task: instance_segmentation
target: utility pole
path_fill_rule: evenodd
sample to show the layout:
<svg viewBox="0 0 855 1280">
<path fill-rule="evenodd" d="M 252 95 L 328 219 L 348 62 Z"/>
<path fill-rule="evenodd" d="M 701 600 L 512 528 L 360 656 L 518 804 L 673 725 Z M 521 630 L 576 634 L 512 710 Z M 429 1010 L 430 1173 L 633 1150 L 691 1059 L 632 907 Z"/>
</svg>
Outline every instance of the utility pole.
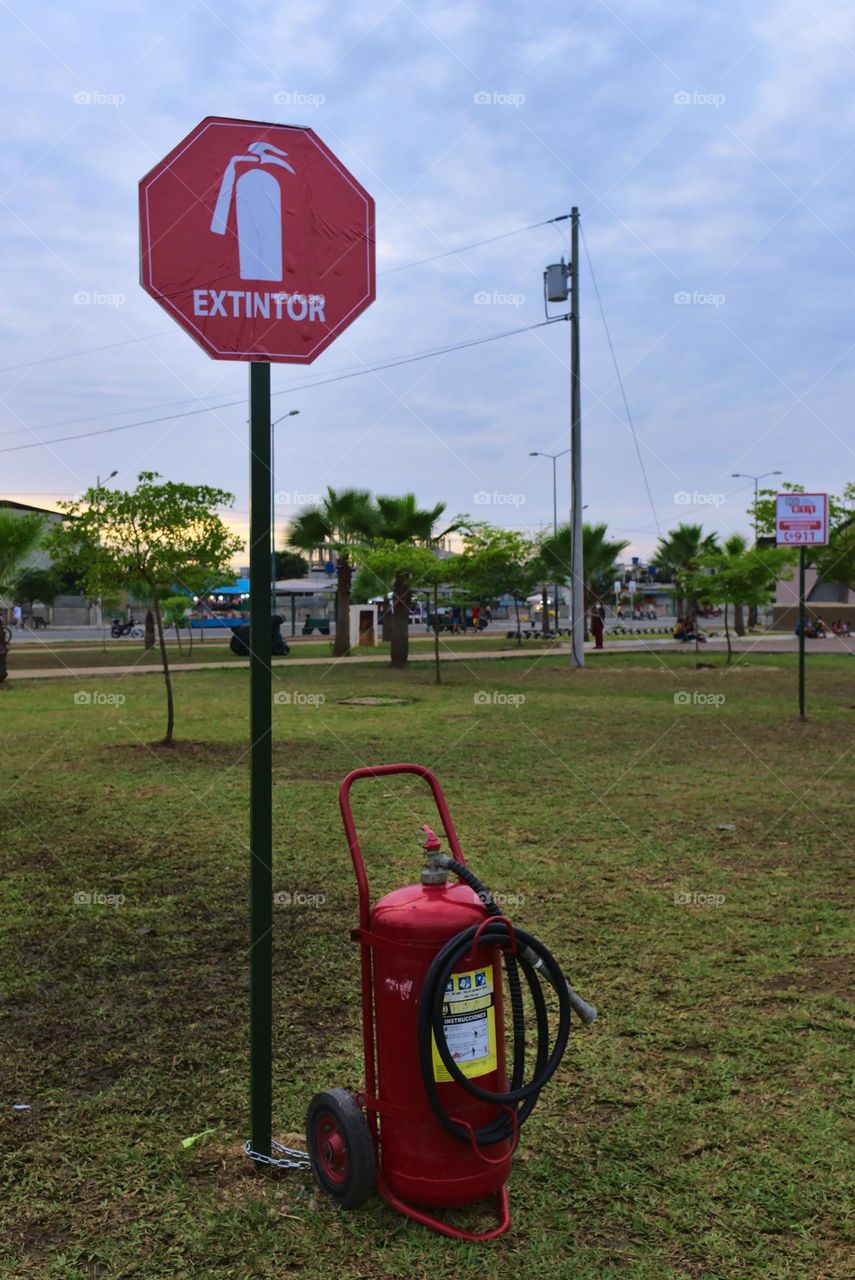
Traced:
<svg viewBox="0 0 855 1280">
<path fill-rule="evenodd" d="M 585 606 L 584 601 L 583 527 L 581 436 L 579 277 L 578 263 L 579 245 L 579 209 L 574 206 L 571 211 L 570 314 L 570 337 L 571 419 L 570 442 L 571 468 L 571 517 L 572 531 L 571 556 L 571 664 L 574 669 L 584 667 Z"/>
</svg>

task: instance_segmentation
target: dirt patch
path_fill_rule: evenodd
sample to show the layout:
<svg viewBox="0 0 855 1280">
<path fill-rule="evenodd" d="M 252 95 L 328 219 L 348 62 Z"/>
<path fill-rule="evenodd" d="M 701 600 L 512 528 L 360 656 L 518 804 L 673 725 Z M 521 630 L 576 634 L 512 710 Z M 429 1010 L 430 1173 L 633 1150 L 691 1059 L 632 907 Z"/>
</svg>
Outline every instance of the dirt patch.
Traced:
<svg viewBox="0 0 855 1280">
<path fill-rule="evenodd" d="M 815 993 L 829 994 L 851 1001 L 855 990 L 855 961 L 848 957 L 817 957 L 805 962 L 800 970 L 768 979 L 761 984 L 765 989 L 783 994 Z"/>
</svg>

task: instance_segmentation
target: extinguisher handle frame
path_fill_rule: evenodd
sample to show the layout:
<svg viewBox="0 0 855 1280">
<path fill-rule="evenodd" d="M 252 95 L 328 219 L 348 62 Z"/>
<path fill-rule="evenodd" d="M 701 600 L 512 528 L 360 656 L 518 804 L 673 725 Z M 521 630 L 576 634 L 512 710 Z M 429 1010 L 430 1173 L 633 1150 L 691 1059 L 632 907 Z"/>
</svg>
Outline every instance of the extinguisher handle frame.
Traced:
<svg viewBox="0 0 855 1280">
<path fill-rule="evenodd" d="M 383 777 L 399 774 L 413 774 L 423 779 L 430 786 L 437 811 L 451 851 L 455 859 L 465 865 L 465 860 L 451 814 L 439 781 L 428 767 L 413 763 L 400 763 L 357 768 L 350 772 L 342 782 L 339 793 L 339 801 L 344 826 L 358 887 L 360 922 L 361 928 L 368 929 L 370 921 L 370 901 L 368 880 L 350 800 L 350 792 L 354 783 L 360 779 Z"/>
</svg>

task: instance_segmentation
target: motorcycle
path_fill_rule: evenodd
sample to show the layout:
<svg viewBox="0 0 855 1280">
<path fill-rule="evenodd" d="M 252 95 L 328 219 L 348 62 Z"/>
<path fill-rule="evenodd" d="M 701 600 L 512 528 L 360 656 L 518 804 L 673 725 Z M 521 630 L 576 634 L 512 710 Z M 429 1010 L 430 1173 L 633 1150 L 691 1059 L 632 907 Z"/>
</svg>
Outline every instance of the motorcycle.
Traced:
<svg viewBox="0 0 855 1280">
<path fill-rule="evenodd" d="M 112 618 L 110 636 L 117 639 L 129 635 L 133 638 L 141 638 L 144 634 L 144 628 L 137 623 L 132 618 L 125 622 L 118 618 Z"/>
</svg>

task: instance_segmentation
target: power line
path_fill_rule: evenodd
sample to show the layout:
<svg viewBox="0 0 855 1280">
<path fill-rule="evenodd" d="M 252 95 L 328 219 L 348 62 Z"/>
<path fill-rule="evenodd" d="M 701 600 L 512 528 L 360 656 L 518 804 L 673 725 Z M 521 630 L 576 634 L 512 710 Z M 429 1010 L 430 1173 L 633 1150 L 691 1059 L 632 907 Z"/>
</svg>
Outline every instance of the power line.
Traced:
<svg viewBox="0 0 855 1280">
<path fill-rule="evenodd" d="M 583 226 L 579 221 L 583 244 L 595 294 L 599 308 L 623 401 L 628 422 L 631 430 L 640 467 L 657 531 L 660 537 L 662 532 L 639 442 L 626 393 L 621 373 L 598 286 Z"/>
<path fill-rule="evenodd" d="M 511 230 L 489 238 L 457 247 L 429 257 L 386 269 L 376 274 L 382 276 L 423 265 L 476 248 L 484 246 L 531 230 L 567 219 L 569 215 L 565 214 Z M 175 328 L 167 330 L 93 347 L 0 368 L 0 374 L 100 352 L 122 346 L 150 340 L 176 332 Z"/>
<path fill-rule="evenodd" d="M 388 268 L 377 275 L 385 275 L 426 264 L 476 248 L 480 247 L 544 226 L 559 222 L 569 218 L 570 214 L 564 214 L 503 233 L 490 238 L 464 245 L 418 260 L 395 267 Z"/>
<path fill-rule="evenodd" d="M 405 365 L 539 329 L 561 321 L 565 317 L 557 317 L 530 325 L 398 358 L 378 364 L 365 366 L 353 371 L 319 379 L 300 388 L 306 390 L 336 382 Z M 0 449 L 1 454 L 110 434 L 145 425 L 152 425 L 210 412 L 224 408 L 246 404 L 245 396 L 216 406 L 207 406 L 183 412 L 93 431 L 47 440 L 40 440 Z M 292 394 L 297 389 L 289 388 L 278 394 Z"/>
<path fill-rule="evenodd" d="M 175 332 L 175 328 L 148 335 L 144 335 L 94 347 L 58 355 L 40 358 L 35 361 L 25 362 L 0 368 L 0 374 L 26 368 L 32 368 L 45 364 L 116 348 L 122 346 L 154 339 Z"/>
</svg>

